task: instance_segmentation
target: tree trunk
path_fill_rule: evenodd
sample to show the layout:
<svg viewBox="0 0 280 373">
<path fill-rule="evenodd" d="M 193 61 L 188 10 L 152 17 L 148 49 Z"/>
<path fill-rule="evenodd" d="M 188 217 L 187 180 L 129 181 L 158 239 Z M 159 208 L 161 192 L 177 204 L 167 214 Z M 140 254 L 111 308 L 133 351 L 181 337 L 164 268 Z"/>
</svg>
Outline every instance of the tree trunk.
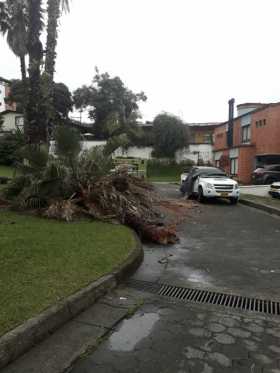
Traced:
<svg viewBox="0 0 280 373">
<path fill-rule="evenodd" d="M 20 56 L 20 60 L 21 70 L 22 81 L 25 86 L 26 82 L 26 69 L 25 56 L 23 55 L 24 56 Z"/>
<path fill-rule="evenodd" d="M 58 21 L 60 14 L 60 0 L 48 0 L 48 11 L 47 9 L 48 14 L 47 37 L 46 52 L 45 71 L 48 75 L 50 79 L 50 82 L 53 82 L 55 70 L 56 53 L 57 41 L 57 35 Z"/>
<path fill-rule="evenodd" d="M 48 11 L 47 9 L 48 17 L 47 33 L 46 54 L 45 66 L 44 81 L 44 90 L 45 100 L 47 112 L 47 122 L 48 134 L 50 134 L 52 130 L 53 124 L 55 119 L 54 98 L 54 78 L 56 57 L 57 37 L 58 33 L 57 30 L 58 26 L 58 22 L 60 15 L 60 0 L 48 0 Z"/>
<path fill-rule="evenodd" d="M 43 48 L 40 39 L 42 28 L 42 7 L 41 9 L 42 0 L 28 0 L 28 9 L 29 27 L 27 48 L 29 56 L 29 86 L 26 110 L 27 126 L 27 136 L 29 144 L 39 144 L 46 141 L 47 137 L 46 118 L 46 112 L 42 90 L 41 81 L 41 74 L 40 69 L 43 56 Z"/>
<path fill-rule="evenodd" d="M 26 68 L 25 55 L 21 55 L 23 56 L 20 56 L 20 61 L 21 71 L 22 81 L 24 93 L 23 96 L 23 109 L 24 125 L 24 129 L 23 127 L 24 133 L 25 141 L 28 142 L 28 124 L 27 126 L 28 121 L 26 113 L 27 105 L 28 93 L 28 89 L 27 85 L 28 85 L 26 74 Z"/>
</svg>

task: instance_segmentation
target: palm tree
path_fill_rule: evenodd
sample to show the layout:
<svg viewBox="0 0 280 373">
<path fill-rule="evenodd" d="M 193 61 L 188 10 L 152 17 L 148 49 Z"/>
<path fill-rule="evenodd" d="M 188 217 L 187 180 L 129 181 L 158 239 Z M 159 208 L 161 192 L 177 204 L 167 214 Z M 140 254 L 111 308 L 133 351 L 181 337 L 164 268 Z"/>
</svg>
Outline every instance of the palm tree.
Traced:
<svg viewBox="0 0 280 373">
<path fill-rule="evenodd" d="M 55 116 L 55 112 L 53 103 L 54 95 L 54 78 L 56 58 L 56 53 L 58 30 L 58 24 L 60 16 L 62 11 L 69 12 L 69 0 L 48 0 L 47 5 L 48 22 L 47 27 L 47 39 L 46 48 L 45 69 L 43 82 L 44 86 L 45 101 L 47 109 L 47 121 L 48 133 L 50 133 L 52 128 L 52 124 L 54 120 Z"/>
<path fill-rule="evenodd" d="M 0 31 L 3 35 L 7 37 L 7 42 L 9 46 L 12 51 L 20 60 L 22 80 L 25 84 L 26 80 L 26 70 L 25 57 L 27 53 L 27 18 L 26 13 L 25 4 L 23 0 L 6 0 L 6 2 L 0 3 Z"/>
<path fill-rule="evenodd" d="M 48 0 L 47 9 L 48 16 L 47 35 L 46 54 L 45 67 L 45 71 L 49 76 L 51 81 L 53 81 L 55 69 L 57 39 L 58 22 L 62 11 L 69 12 L 69 0 Z"/>
<path fill-rule="evenodd" d="M 38 143 L 46 141 L 46 112 L 44 104 L 44 100 L 41 83 L 41 66 L 43 59 L 43 47 L 40 38 L 44 26 L 43 19 L 42 0 L 27 0 L 28 28 L 27 47 L 29 58 L 29 90 L 26 110 L 27 128 L 28 128 L 27 137 L 29 143 Z"/>
</svg>

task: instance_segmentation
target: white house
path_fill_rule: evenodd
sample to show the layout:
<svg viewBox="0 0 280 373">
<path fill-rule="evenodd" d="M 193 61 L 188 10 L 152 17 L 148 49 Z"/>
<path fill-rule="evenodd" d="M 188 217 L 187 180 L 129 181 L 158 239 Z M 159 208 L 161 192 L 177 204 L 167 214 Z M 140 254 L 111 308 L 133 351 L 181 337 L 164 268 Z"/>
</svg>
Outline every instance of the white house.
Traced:
<svg viewBox="0 0 280 373">
<path fill-rule="evenodd" d="M 12 133 L 16 132 L 19 128 L 19 130 L 23 130 L 24 120 L 23 114 L 17 112 L 12 110 L 7 110 L 0 113 L 0 119 L 4 120 L 3 121 L 3 123 L 0 129 L 0 133 L 4 134 L 5 133 Z"/>
</svg>

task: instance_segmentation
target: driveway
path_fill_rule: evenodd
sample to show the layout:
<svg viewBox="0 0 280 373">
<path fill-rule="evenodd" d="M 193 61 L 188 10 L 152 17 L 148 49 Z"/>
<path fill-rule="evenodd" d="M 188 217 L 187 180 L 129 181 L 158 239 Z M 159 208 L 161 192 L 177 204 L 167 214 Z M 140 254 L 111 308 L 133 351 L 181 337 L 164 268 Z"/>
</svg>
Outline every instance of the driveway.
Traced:
<svg viewBox="0 0 280 373">
<path fill-rule="evenodd" d="M 250 312 L 239 312 L 221 307 L 181 302 L 173 298 L 163 297 L 144 291 L 139 291 L 123 285 L 109 298 L 117 300 L 135 298 L 141 305 L 136 313 L 129 319 L 124 320 L 96 350 L 75 364 L 70 373 L 120 373 L 124 372 L 155 373 L 280 373 L 280 327 L 279 318 Z M 280 281 L 279 241 L 280 233 L 280 220 L 244 206 L 232 206 L 220 202 L 206 204 L 195 208 L 180 229 L 181 243 L 172 247 L 146 246 L 144 263 L 134 275 L 134 279 L 152 282 L 161 282 L 190 287 L 198 287 L 249 295 L 261 295 L 267 298 L 277 297 Z M 178 197 L 177 187 L 162 185 L 161 192 L 169 196 Z"/>
</svg>

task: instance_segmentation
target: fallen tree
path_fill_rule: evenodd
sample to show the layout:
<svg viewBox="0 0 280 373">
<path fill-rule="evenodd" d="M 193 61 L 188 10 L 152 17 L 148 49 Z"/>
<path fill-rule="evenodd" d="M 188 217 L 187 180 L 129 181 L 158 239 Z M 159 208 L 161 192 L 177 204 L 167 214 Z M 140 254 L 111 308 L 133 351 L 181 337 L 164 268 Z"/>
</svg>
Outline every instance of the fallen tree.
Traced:
<svg viewBox="0 0 280 373">
<path fill-rule="evenodd" d="M 23 157 L 26 163 L 19 165 L 22 175 L 11 182 L 5 192 L 6 198 L 15 206 L 23 210 L 28 210 L 45 217 L 59 219 L 69 222 L 83 217 L 124 224 L 135 230 L 142 240 L 165 244 L 171 244 L 177 242 L 176 225 L 180 219 L 166 219 L 166 214 L 172 210 L 185 210 L 186 205 L 179 206 L 178 202 L 162 201 L 151 184 L 142 179 L 129 175 L 126 170 L 112 170 L 112 164 L 111 160 L 102 149 L 95 149 L 79 154 L 80 149 L 77 144 L 73 144 L 73 137 L 69 142 L 69 146 L 59 144 L 63 135 L 58 136 L 58 158 L 51 157 L 41 148 L 25 149 Z M 183 212 L 178 215 L 183 216 Z"/>
</svg>

